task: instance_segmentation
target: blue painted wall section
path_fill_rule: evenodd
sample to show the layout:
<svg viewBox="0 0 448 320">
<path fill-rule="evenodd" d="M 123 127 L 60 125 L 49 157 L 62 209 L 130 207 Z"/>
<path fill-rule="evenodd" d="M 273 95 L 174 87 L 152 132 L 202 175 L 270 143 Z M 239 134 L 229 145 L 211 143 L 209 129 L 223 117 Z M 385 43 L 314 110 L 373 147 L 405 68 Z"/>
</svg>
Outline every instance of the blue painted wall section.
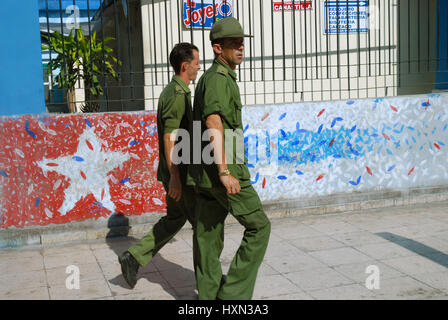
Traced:
<svg viewBox="0 0 448 320">
<path fill-rule="evenodd" d="M 34 0 L 23 1 L 11 0 L 2 0 L 0 3 L 0 12 L 2 12 L 2 19 L 0 19 L 0 28 L 4 33 L 2 40 L 2 48 L 0 52 L 0 115 L 35 114 L 45 112 L 45 106 L 43 80 L 43 74 L 41 52 L 40 29 L 38 17 L 38 3 Z"/>
<path fill-rule="evenodd" d="M 277 105 L 267 105 L 243 109 L 243 118 L 245 137 L 245 153 L 251 175 L 251 181 L 263 201 L 275 201 L 285 199 L 295 199 L 351 192 L 370 192 L 371 190 L 402 189 L 432 185 L 445 185 L 448 178 L 448 167 L 446 153 L 448 126 L 448 115 L 446 108 L 448 94 L 426 94 L 428 95 L 379 98 L 374 99 L 324 102 Z"/>
<path fill-rule="evenodd" d="M 448 15 L 448 0 L 438 0 L 438 14 L 439 20 L 438 24 L 439 40 L 437 44 L 437 49 L 438 59 L 436 79 L 436 89 L 448 89 L 448 23 L 447 19 Z"/>
</svg>

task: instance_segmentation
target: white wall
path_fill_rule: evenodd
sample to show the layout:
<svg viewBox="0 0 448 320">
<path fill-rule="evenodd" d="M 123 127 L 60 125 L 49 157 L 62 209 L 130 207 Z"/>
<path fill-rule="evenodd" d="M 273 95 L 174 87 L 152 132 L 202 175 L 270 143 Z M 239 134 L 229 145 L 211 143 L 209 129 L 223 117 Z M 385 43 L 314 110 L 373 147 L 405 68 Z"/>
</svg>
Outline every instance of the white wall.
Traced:
<svg viewBox="0 0 448 320">
<path fill-rule="evenodd" d="M 396 0 L 370 0 L 370 33 L 330 35 L 324 34 L 324 12 L 323 1 L 313 0 L 313 10 L 272 12 L 271 1 L 234 1 L 234 16 L 238 18 L 247 33 L 254 35 L 253 39 L 246 41 L 246 59 L 238 70 L 239 82 L 244 105 L 304 101 L 314 101 L 389 96 L 397 95 L 397 11 Z M 152 0 L 142 0 L 142 6 L 145 76 L 145 89 L 146 109 L 156 109 L 158 95 L 169 80 L 167 59 L 173 44 L 183 41 L 192 42 L 200 49 L 200 59 L 206 61 L 205 68 L 209 67 L 213 56 L 209 39 L 209 31 L 205 30 L 203 43 L 202 29 L 192 31 L 182 26 L 182 1 L 154 1 L 154 13 Z M 286 68 L 285 81 L 283 71 L 284 63 Z M 252 14 L 249 18 L 249 6 Z M 296 35 L 294 49 L 294 31 Z M 338 63 L 340 73 L 338 78 Z M 252 62 L 249 58 L 251 52 Z"/>
</svg>

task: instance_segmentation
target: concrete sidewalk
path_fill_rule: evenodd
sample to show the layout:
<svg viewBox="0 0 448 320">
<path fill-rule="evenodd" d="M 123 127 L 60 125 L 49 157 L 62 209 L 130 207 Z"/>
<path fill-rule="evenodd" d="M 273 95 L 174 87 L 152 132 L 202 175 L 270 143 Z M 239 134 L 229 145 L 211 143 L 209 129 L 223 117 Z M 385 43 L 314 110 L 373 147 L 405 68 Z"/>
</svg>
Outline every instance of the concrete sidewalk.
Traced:
<svg viewBox="0 0 448 320">
<path fill-rule="evenodd" d="M 273 219 L 270 243 L 259 273 L 253 299 L 448 299 L 448 201 L 428 204 L 377 209 L 360 212 L 278 219 Z M 31 247 L 0 251 L 0 299 L 159 299 L 164 300 L 197 298 L 193 268 L 191 230 L 183 229 L 146 267 L 140 269 L 137 285 L 132 291 L 123 280 L 117 256 L 141 237 L 119 238 L 67 244 L 49 247 Z M 226 272 L 242 237 L 243 228 L 238 225 L 226 225 L 225 246 L 221 257 L 224 272 Z M 72 264 L 80 269 L 80 289 L 67 290 L 66 281 L 74 273 L 66 268 Z M 379 289 L 367 289 L 366 280 L 371 274 L 365 271 L 370 265 L 379 272 Z"/>
</svg>

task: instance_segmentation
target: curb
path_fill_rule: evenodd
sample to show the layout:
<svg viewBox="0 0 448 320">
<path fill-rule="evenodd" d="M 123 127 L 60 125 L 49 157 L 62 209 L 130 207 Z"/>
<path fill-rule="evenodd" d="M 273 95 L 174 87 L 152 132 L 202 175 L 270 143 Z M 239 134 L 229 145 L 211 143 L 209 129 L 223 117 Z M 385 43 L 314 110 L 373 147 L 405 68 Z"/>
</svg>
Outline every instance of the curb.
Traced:
<svg viewBox="0 0 448 320">
<path fill-rule="evenodd" d="M 43 246 L 116 237 L 141 236 L 147 233 L 163 214 L 155 213 L 139 216 L 126 216 L 115 212 L 108 218 L 69 223 L 64 225 L 55 225 L 25 229 L 16 229 L 0 230 L 0 249 L 15 248 L 37 245 Z M 448 201 L 448 187 L 433 187 L 399 191 L 385 191 L 344 195 L 334 195 L 326 197 L 318 197 L 307 199 L 303 201 L 286 201 L 264 202 L 263 207 L 269 219 L 277 219 L 316 215 L 339 214 L 350 212 L 391 207 L 397 207 L 437 202 Z M 225 221 L 226 225 L 236 224 L 239 222 L 230 214 Z M 192 228 L 187 222 L 182 229 Z"/>
</svg>

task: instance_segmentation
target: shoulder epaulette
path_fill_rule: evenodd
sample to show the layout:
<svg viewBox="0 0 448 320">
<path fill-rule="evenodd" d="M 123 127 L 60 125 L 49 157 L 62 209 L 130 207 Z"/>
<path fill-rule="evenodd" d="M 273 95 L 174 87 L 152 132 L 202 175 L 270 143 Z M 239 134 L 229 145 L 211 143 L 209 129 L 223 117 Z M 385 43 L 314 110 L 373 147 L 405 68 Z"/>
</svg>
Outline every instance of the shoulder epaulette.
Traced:
<svg viewBox="0 0 448 320">
<path fill-rule="evenodd" d="M 226 75 L 228 74 L 228 70 L 223 66 L 219 65 L 216 70 L 216 72 L 221 74 Z"/>
<path fill-rule="evenodd" d="M 184 92 L 184 91 L 180 85 L 176 84 L 175 87 L 175 92 L 178 94 L 183 94 Z"/>
</svg>

